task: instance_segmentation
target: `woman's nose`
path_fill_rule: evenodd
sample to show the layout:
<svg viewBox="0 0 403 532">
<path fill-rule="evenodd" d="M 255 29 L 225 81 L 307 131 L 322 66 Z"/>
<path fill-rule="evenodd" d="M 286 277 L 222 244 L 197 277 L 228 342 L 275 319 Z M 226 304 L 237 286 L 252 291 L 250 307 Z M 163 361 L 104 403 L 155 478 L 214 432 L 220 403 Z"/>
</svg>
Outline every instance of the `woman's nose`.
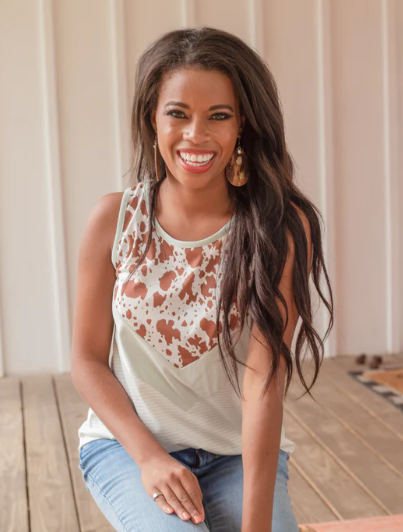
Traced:
<svg viewBox="0 0 403 532">
<path fill-rule="evenodd" d="M 208 126 L 204 120 L 199 120 L 195 119 L 195 120 L 190 121 L 187 125 L 183 134 L 184 139 L 192 142 L 196 144 L 201 143 L 209 139 L 210 134 Z"/>
</svg>

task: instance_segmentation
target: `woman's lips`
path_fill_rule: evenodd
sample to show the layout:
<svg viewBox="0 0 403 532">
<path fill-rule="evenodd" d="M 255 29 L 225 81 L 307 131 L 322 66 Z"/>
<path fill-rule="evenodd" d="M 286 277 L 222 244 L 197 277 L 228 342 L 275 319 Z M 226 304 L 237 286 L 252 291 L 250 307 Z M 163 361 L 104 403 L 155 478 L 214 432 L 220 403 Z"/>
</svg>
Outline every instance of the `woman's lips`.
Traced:
<svg viewBox="0 0 403 532">
<path fill-rule="evenodd" d="M 193 166 L 189 164 L 182 158 L 178 152 L 177 151 L 177 155 L 183 168 L 188 171 L 194 173 L 202 173 L 208 170 L 212 165 L 214 161 L 216 154 L 214 154 L 212 158 L 209 162 L 204 165 L 200 166 Z"/>
</svg>

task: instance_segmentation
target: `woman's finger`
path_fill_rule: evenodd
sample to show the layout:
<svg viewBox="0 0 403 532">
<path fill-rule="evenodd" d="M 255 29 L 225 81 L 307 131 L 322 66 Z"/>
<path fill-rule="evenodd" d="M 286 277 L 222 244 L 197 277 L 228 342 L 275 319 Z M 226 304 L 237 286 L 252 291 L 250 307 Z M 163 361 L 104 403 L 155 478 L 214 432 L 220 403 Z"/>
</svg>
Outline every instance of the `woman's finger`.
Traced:
<svg viewBox="0 0 403 532">
<path fill-rule="evenodd" d="M 173 492 L 180 504 L 195 523 L 201 522 L 204 518 L 204 511 L 199 511 L 202 506 L 200 495 L 192 479 L 189 475 L 189 470 L 179 478 L 171 482 L 170 486 Z M 175 508 L 168 497 L 167 501 Z M 187 490 L 185 487 L 186 484 Z"/>
<path fill-rule="evenodd" d="M 167 503 L 167 505 L 172 507 L 179 518 L 183 520 L 190 520 L 190 514 L 183 506 L 177 495 L 169 485 L 165 485 L 159 490 L 163 493 Z"/>
<path fill-rule="evenodd" d="M 158 496 L 154 499 L 155 503 L 159 506 L 161 510 L 168 514 L 173 514 L 174 510 L 171 505 L 167 503 L 165 496 L 163 494 Z M 158 491 L 162 491 L 163 490 L 156 489 L 152 492 L 155 493 Z"/>
<path fill-rule="evenodd" d="M 193 506 L 198 513 L 201 520 L 204 520 L 204 508 L 202 502 L 203 495 L 201 490 L 200 485 L 196 476 L 192 474 L 185 474 L 181 480 L 182 485 L 185 491 L 191 499 Z M 182 503 L 189 512 L 192 518 L 195 516 L 194 512 L 192 513 L 192 508 L 189 509 L 186 505 Z"/>
</svg>

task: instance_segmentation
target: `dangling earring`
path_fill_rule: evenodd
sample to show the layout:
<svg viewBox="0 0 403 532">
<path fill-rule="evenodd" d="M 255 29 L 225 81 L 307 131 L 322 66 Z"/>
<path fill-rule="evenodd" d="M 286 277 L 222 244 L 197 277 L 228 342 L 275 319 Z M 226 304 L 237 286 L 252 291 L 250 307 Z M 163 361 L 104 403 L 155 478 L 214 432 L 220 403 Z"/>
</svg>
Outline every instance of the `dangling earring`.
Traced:
<svg viewBox="0 0 403 532">
<path fill-rule="evenodd" d="M 249 173 L 247 159 L 245 152 L 242 149 L 240 145 L 240 139 L 241 135 L 239 133 L 238 138 L 238 144 L 236 149 L 231 156 L 230 160 L 225 169 L 226 176 L 229 182 L 234 186 L 238 187 L 242 186 L 247 182 L 249 177 Z"/>
<path fill-rule="evenodd" d="M 157 136 L 156 134 L 153 145 L 154 151 L 154 158 L 155 168 L 156 178 L 158 182 L 160 179 L 160 168 L 158 152 L 159 152 L 157 140 Z"/>
</svg>

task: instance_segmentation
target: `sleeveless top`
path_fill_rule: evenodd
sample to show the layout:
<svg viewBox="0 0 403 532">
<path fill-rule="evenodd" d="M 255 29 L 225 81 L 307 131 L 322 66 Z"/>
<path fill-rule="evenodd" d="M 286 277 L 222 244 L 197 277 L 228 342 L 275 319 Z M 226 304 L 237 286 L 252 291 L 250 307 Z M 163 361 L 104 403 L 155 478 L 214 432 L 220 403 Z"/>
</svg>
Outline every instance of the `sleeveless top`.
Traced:
<svg viewBox="0 0 403 532">
<path fill-rule="evenodd" d="M 138 269 L 132 273 L 145 248 L 148 236 L 149 188 L 146 180 L 124 190 L 112 252 L 112 262 L 116 270 L 116 279 L 113 291 L 112 306 L 114 325 L 109 356 L 109 367 L 123 387 L 131 400 L 138 416 L 168 453 L 188 448 L 200 448 L 215 454 L 229 455 L 242 454 L 242 400 L 231 385 L 219 354 L 216 320 L 222 265 L 225 258 L 224 248 L 230 231 L 232 219 L 216 233 L 200 241 L 179 241 L 167 234 L 156 219 L 152 233 L 152 242 L 146 258 Z M 116 439 L 90 407 L 87 418 L 78 431 L 79 449 L 88 442 L 101 438 Z M 229 324 L 237 358 L 245 363 L 250 334 L 249 327 L 245 326 L 241 334 L 237 331 L 238 313 L 234 302 L 229 317 Z M 294 452 L 295 444 L 286 437 L 282 426 L 280 448 L 289 453 Z M 244 366 L 238 364 L 239 385 L 241 390 Z M 220 312 L 220 334 L 224 317 Z"/>
</svg>

